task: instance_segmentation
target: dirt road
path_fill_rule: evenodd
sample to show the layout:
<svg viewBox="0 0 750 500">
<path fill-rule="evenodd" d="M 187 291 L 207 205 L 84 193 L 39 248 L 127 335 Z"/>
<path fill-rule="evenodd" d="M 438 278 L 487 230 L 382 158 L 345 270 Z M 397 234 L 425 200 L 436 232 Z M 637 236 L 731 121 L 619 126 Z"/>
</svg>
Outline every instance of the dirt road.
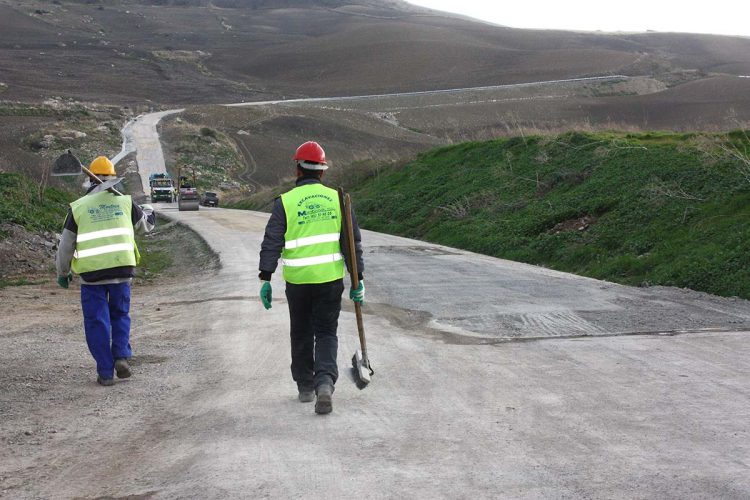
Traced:
<svg viewBox="0 0 750 500">
<path fill-rule="evenodd" d="M 149 187 L 149 176 L 153 173 L 165 173 L 164 158 L 156 127 L 163 117 L 182 112 L 185 109 L 176 109 L 142 115 L 130 122 L 123 129 L 123 151 L 137 151 L 137 157 L 138 171 L 141 177 L 142 186 Z"/>
<path fill-rule="evenodd" d="M 748 303 L 672 289 L 633 289 L 365 231 L 368 301 L 365 307 L 369 344 L 376 374 L 370 387 L 359 392 L 344 373 L 356 345 L 355 322 L 348 304 L 340 323 L 340 379 L 334 399 L 334 414 L 315 416 L 312 405 L 299 403 L 289 374 L 288 323 L 282 284 L 275 280 L 274 308 L 265 312 L 257 297 L 257 257 L 266 215 L 218 209 L 172 214 L 200 232 L 221 256 L 222 268 L 217 272 L 135 290 L 133 304 L 134 376 L 109 388 L 99 387 L 84 343 L 75 291 L 56 292 L 49 286 L 0 290 L 0 363 L 3 383 L 0 494 L 12 498 L 352 498 L 489 498 L 746 498 L 750 493 L 748 421 L 750 414 L 750 335 L 744 331 L 559 338 L 554 335 L 609 334 L 624 326 L 671 329 L 681 323 L 693 328 L 744 326 L 750 316 Z M 547 339 L 504 341 L 543 336 Z"/>
<path fill-rule="evenodd" d="M 455 94 L 513 88 L 573 83 L 629 80 L 631 76 L 621 75 L 600 76 L 554 80 L 499 85 L 456 88 L 439 90 L 421 91 L 393 93 L 366 95 L 335 97 L 298 98 L 292 99 L 243 102 L 224 105 L 230 107 L 249 107 L 282 104 L 317 103 L 323 104 L 333 102 L 342 102 L 356 100 L 379 100 L 396 97 L 406 97 L 429 96 L 448 94 Z"/>
<path fill-rule="evenodd" d="M 667 288 L 634 289 L 452 249 L 365 231 L 367 300 L 364 312 L 375 376 L 372 385 L 360 392 L 350 381 L 346 371 L 357 342 L 354 318 L 348 300 L 340 322 L 340 377 L 331 416 L 316 416 L 311 405 L 299 403 L 289 372 L 288 320 L 282 282 L 274 278 L 274 308 L 265 312 L 258 299 L 257 258 L 267 214 L 217 209 L 179 213 L 159 203 L 156 208 L 197 230 L 220 256 L 222 267 L 135 288 L 132 304 L 134 376 L 107 388 L 96 385 L 94 366 L 86 350 L 76 289 L 60 291 L 51 284 L 0 289 L 0 496 L 6 498 L 576 498 L 747 498 L 750 494 L 750 360 L 750 302 Z"/>
</svg>

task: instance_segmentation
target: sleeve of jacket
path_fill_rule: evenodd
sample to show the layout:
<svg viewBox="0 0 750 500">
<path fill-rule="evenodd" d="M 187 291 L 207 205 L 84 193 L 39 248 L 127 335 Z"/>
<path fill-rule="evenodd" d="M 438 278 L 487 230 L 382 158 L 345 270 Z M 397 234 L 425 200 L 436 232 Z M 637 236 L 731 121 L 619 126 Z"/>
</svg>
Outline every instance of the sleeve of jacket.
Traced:
<svg viewBox="0 0 750 500">
<path fill-rule="evenodd" d="M 352 207 L 352 220 L 353 232 L 355 247 L 355 251 L 357 263 L 358 279 L 362 281 L 365 268 L 363 257 L 363 250 L 361 240 L 361 232 L 356 217 L 354 207 Z M 341 243 L 346 264 L 347 269 L 351 274 L 351 266 L 349 260 L 349 252 L 346 251 L 344 236 L 342 235 Z"/>
<path fill-rule="evenodd" d="M 134 231 L 142 234 L 151 232 L 154 228 L 156 224 L 155 213 L 152 209 L 143 209 L 133 201 L 131 212 L 131 221 L 134 227 Z"/>
<path fill-rule="evenodd" d="M 284 236 L 286 232 L 286 216 L 284 208 L 280 198 L 275 199 L 272 212 L 265 229 L 264 239 L 261 245 L 259 267 L 260 274 L 259 277 L 263 280 L 270 280 L 272 274 L 277 270 L 278 262 L 285 244 Z"/>
<path fill-rule="evenodd" d="M 55 260 L 57 276 L 62 277 L 67 276 L 71 269 L 71 263 L 75 252 L 77 233 L 77 225 L 72 215 L 72 211 L 69 210 L 65 220 L 64 226 L 58 246 Z"/>
</svg>

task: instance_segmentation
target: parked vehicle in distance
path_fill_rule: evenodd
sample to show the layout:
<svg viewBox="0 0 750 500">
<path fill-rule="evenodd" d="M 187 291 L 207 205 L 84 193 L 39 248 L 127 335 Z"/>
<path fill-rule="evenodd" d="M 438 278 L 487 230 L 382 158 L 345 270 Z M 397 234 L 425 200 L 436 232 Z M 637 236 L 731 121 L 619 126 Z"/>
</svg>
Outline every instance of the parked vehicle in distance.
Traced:
<svg viewBox="0 0 750 500">
<path fill-rule="evenodd" d="M 218 207 L 219 203 L 219 199 L 217 193 L 213 192 L 205 192 L 201 198 L 201 205 L 206 206 Z"/>
</svg>

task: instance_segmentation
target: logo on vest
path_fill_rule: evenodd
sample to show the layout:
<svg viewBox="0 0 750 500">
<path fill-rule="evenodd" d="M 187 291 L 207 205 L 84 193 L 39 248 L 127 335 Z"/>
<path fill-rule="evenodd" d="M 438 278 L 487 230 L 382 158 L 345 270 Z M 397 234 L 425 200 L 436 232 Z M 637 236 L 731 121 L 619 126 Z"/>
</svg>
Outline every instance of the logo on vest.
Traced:
<svg viewBox="0 0 750 500">
<path fill-rule="evenodd" d="M 119 205 L 115 204 L 101 204 L 97 207 L 89 208 L 88 212 L 91 222 L 101 222 L 113 220 L 123 216 L 124 213 Z"/>
<path fill-rule="evenodd" d="M 310 223 L 335 219 L 337 218 L 335 208 L 328 206 L 324 206 L 318 203 L 308 203 L 304 208 L 304 210 L 298 210 L 297 216 L 298 218 L 297 225 L 302 225 Z M 299 207 L 302 203 L 301 201 L 298 205 Z"/>
</svg>

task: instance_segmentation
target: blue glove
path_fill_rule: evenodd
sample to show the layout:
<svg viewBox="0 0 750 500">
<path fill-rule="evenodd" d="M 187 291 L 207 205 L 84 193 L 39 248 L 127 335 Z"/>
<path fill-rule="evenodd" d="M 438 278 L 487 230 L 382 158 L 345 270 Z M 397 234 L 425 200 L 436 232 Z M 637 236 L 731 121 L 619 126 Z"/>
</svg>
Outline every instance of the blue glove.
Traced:
<svg viewBox="0 0 750 500">
<path fill-rule="evenodd" d="M 350 292 L 349 296 L 352 301 L 360 303 L 360 304 L 364 302 L 365 290 L 364 280 L 360 280 L 359 283 L 358 288 L 354 289 L 350 288 Z"/>
<path fill-rule="evenodd" d="M 57 280 L 57 284 L 61 287 L 65 289 L 69 288 L 69 284 L 72 280 L 72 272 L 67 275 L 69 276 L 58 277 Z"/>
<path fill-rule="evenodd" d="M 263 305 L 266 310 L 270 309 L 273 306 L 271 305 L 272 299 L 272 287 L 270 281 L 262 281 L 262 283 L 260 291 L 260 295 L 261 301 Z"/>
</svg>

